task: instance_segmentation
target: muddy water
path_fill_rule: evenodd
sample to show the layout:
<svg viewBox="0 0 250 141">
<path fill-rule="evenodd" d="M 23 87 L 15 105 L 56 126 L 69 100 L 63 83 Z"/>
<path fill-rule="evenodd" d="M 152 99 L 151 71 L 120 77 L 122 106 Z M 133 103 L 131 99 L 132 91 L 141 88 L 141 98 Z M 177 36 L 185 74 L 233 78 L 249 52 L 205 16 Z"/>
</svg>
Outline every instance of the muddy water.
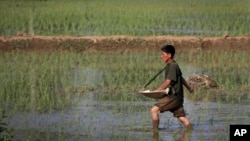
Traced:
<svg viewBox="0 0 250 141">
<path fill-rule="evenodd" d="M 80 96 L 76 95 L 73 101 L 75 105 L 63 111 L 58 111 L 51 113 L 40 114 L 36 113 L 17 113 L 9 118 L 9 126 L 15 129 L 15 140 L 56 140 L 60 141 L 79 140 L 94 141 L 99 140 L 108 141 L 113 140 L 117 141 L 124 140 L 143 140 L 147 141 L 170 140 L 181 140 L 187 136 L 186 140 L 197 141 L 203 140 L 208 141 L 214 140 L 225 141 L 229 140 L 229 124 L 250 124 L 250 110 L 249 97 L 242 98 L 240 104 L 231 104 L 223 101 L 217 102 L 195 102 L 185 98 L 185 106 L 188 117 L 193 124 L 194 128 L 192 132 L 185 132 L 183 126 L 179 123 L 177 119 L 173 117 L 171 113 L 167 112 L 160 114 L 161 121 L 159 134 L 152 134 L 151 129 L 150 108 L 155 102 L 135 92 L 125 93 L 111 93 L 107 92 L 103 93 L 96 93 L 92 92 Z M 88 68 L 89 69 L 74 70 L 77 78 L 81 78 L 80 72 L 86 72 L 88 77 L 84 80 L 79 79 L 75 79 L 73 84 L 75 87 L 89 84 L 96 87 L 95 83 L 100 79 L 102 74 L 93 70 Z M 127 95 L 144 100 L 134 101 L 127 101 L 120 98 L 123 95 Z M 195 70 L 186 69 L 186 76 Z M 109 95 L 116 98 L 109 99 L 105 98 Z M 96 73 L 100 75 L 93 75 Z"/>
<path fill-rule="evenodd" d="M 10 119 L 11 123 L 10 126 L 15 128 L 16 138 L 22 139 L 29 139 L 40 138 L 51 140 L 130 140 L 151 140 L 155 139 L 164 140 L 179 140 L 185 132 L 183 126 L 171 115 L 173 114 L 167 112 L 160 115 L 161 120 L 160 127 L 160 131 L 158 136 L 153 136 L 151 129 L 151 123 L 149 109 L 154 102 L 150 101 L 139 102 L 121 101 L 110 101 L 98 99 L 95 99 L 98 94 L 90 93 L 77 98 L 77 105 L 63 112 L 58 112 L 47 114 L 21 113 L 14 115 Z M 249 112 L 250 105 L 246 102 L 250 99 L 245 99 L 245 104 L 233 104 L 209 102 L 197 102 L 195 103 L 186 99 L 185 101 L 185 105 L 188 117 L 194 125 L 194 129 L 190 135 L 190 140 L 208 140 L 206 141 L 215 140 L 229 140 L 229 124 L 246 124 L 250 123 L 250 110 Z M 135 93 L 133 95 L 141 96 Z"/>
</svg>

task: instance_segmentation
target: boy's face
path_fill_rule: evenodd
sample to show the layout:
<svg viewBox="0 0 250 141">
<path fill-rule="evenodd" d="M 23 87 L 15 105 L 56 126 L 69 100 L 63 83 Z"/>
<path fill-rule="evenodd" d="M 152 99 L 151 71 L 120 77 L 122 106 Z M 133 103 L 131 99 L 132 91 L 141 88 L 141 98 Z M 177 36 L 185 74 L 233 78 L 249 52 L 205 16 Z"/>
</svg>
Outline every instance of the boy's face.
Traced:
<svg viewBox="0 0 250 141">
<path fill-rule="evenodd" d="M 171 58 L 171 54 L 170 53 L 162 52 L 161 57 L 163 61 L 164 62 L 168 62 Z"/>
</svg>

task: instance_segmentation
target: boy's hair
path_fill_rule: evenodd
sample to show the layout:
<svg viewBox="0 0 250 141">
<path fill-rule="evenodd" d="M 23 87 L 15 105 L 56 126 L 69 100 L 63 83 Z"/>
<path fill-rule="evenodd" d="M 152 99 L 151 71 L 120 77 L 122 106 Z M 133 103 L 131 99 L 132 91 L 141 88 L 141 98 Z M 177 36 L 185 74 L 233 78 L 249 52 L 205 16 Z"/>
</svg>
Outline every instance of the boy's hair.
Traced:
<svg viewBox="0 0 250 141">
<path fill-rule="evenodd" d="M 166 53 L 170 53 L 172 57 L 173 58 L 175 54 L 175 47 L 172 45 L 166 45 L 162 47 L 161 50 L 162 51 Z"/>
</svg>

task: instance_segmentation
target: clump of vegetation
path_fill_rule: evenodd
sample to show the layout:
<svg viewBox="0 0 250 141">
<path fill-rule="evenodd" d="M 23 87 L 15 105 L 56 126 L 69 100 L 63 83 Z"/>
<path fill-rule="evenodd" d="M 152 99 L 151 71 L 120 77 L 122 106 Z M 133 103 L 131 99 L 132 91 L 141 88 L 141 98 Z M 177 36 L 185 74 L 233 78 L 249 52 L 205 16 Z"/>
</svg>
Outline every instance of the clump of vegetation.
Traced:
<svg viewBox="0 0 250 141">
<path fill-rule="evenodd" d="M 4 111 L 0 111 L 0 141 L 11 141 L 13 139 L 14 135 L 13 129 L 11 129 L 9 128 L 7 123 L 6 120 L 7 117 Z"/>
</svg>

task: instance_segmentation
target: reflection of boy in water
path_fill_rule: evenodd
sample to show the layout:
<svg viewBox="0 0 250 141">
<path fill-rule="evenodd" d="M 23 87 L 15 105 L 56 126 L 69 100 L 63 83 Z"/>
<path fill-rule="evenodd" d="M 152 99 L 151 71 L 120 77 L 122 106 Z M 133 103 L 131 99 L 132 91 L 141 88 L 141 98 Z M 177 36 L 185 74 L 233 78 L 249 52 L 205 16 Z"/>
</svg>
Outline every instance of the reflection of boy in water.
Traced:
<svg viewBox="0 0 250 141">
<path fill-rule="evenodd" d="M 179 141 L 186 141 L 190 140 L 190 135 L 192 134 L 192 130 L 184 130 L 184 131 L 178 139 L 174 138 L 174 140 Z M 157 132 L 153 134 L 152 141 L 159 141 L 163 139 L 160 139 L 159 132 Z"/>
<path fill-rule="evenodd" d="M 166 45 L 161 49 L 162 53 L 161 57 L 162 59 L 167 65 L 165 72 L 165 80 L 156 91 L 159 91 L 164 90 L 169 87 L 171 87 L 172 91 L 170 89 L 170 93 L 158 101 L 151 109 L 151 113 L 153 125 L 153 130 L 154 132 L 158 132 L 159 120 L 159 112 L 163 113 L 161 112 L 169 111 L 173 113 L 174 117 L 177 117 L 180 122 L 183 123 L 186 128 L 192 128 L 192 126 L 190 122 L 185 116 L 186 116 L 183 105 L 184 100 L 183 91 L 183 84 L 191 94 L 194 90 L 190 87 L 182 76 L 182 73 L 178 65 L 174 60 L 173 58 L 175 53 L 175 49 L 174 46 L 170 45 Z"/>
</svg>

